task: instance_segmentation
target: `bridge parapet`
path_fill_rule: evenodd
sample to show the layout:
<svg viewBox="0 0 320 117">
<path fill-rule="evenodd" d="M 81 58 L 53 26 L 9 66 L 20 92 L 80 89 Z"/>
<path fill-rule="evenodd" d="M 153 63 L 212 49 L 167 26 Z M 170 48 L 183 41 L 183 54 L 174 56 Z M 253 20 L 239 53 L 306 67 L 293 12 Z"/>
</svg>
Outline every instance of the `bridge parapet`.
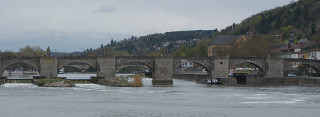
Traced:
<svg viewBox="0 0 320 117">
<path fill-rule="evenodd" d="M 115 56 L 116 59 L 133 59 L 131 60 L 136 59 L 154 59 L 158 57 L 144 56 Z"/>
<path fill-rule="evenodd" d="M 33 59 L 39 59 L 43 57 L 2 57 L 4 58 L 0 58 L 0 60 L 23 60 L 30 59 L 28 60 Z"/>
<path fill-rule="evenodd" d="M 91 56 L 93 57 L 90 56 L 86 57 L 78 56 L 80 57 L 75 57 L 69 56 L 71 57 L 65 56 L 67 57 L 55 57 L 61 60 L 68 59 L 66 60 L 71 59 L 96 59 L 99 57 Z"/>
<path fill-rule="evenodd" d="M 266 57 L 229 57 L 229 59 L 239 59 L 252 60 L 265 60 L 268 58 Z"/>
<path fill-rule="evenodd" d="M 212 60 L 216 59 L 213 57 L 202 57 L 193 56 L 189 57 L 173 57 L 173 60 L 205 60 L 203 59 Z"/>
<path fill-rule="evenodd" d="M 310 62 L 310 59 L 297 59 L 289 58 L 285 58 L 284 61 L 291 62 Z M 311 62 L 320 62 L 320 60 L 317 60 L 311 59 Z"/>
<path fill-rule="evenodd" d="M 115 56 L 116 62 L 116 69 L 122 68 L 123 66 L 132 65 L 137 65 L 139 66 L 144 65 L 148 67 L 153 71 L 154 71 L 155 67 L 155 59 L 158 57 L 151 57 L 145 56 L 147 57 L 141 56 L 130 56 L 126 57 L 122 56 L 117 56 L 116 58 Z"/>
</svg>

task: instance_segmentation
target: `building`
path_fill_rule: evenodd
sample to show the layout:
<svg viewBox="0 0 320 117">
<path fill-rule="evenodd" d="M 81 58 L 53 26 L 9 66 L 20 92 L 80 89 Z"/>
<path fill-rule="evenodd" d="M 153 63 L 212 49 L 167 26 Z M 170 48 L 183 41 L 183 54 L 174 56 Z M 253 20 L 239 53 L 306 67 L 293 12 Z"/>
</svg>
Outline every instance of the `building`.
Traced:
<svg viewBox="0 0 320 117">
<path fill-rule="evenodd" d="M 226 56 L 228 51 L 234 44 L 235 43 L 239 43 L 237 44 L 242 45 L 249 39 L 247 35 L 219 35 L 213 40 L 215 41 L 211 42 L 208 48 L 208 56 Z"/>
<path fill-rule="evenodd" d="M 193 66 L 193 62 L 185 62 L 180 65 L 184 68 L 192 68 Z"/>
<path fill-rule="evenodd" d="M 319 42 L 311 41 L 307 39 L 300 39 L 298 42 L 294 43 L 295 42 L 290 42 L 285 45 L 284 46 L 277 49 L 277 53 L 278 57 L 283 58 L 287 58 L 304 59 L 319 59 L 320 57 L 320 44 Z"/>
<path fill-rule="evenodd" d="M 162 42 L 162 47 L 166 47 L 170 45 L 170 42 Z"/>
</svg>

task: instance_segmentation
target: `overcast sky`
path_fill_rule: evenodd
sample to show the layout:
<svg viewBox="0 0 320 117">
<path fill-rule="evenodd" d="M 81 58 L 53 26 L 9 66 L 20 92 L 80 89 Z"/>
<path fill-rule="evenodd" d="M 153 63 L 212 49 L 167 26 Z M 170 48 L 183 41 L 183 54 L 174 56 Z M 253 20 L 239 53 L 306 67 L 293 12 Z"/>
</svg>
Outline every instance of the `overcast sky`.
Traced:
<svg viewBox="0 0 320 117">
<path fill-rule="evenodd" d="M 81 51 L 91 48 L 98 48 L 101 44 L 105 44 L 109 43 L 111 39 L 120 40 L 126 37 L 135 36 L 142 36 L 155 33 L 162 33 L 170 31 L 191 30 L 210 30 L 218 28 L 220 30 L 234 23 L 239 23 L 246 18 L 261 11 L 289 4 L 291 0 L 0 0 L 0 49 L 2 52 L 6 50 L 17 51 L 22 47 L 27 45 L 36 46 L 40 46 L 43 50 L 50 46 L 52 51 L 66 52 Z"/>
</svg>

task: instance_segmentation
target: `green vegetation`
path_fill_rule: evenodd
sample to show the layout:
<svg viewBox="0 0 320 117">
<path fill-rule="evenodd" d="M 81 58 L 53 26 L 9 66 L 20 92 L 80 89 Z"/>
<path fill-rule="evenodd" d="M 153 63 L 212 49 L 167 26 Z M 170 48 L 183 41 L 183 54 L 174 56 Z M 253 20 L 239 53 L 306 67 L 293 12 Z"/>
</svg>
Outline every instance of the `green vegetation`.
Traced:
<svg viewBox="0 0 320 117">
<path fill-rule="evenodd" d="M 237 35 L 250 33 L 251 34 L 271 34 L 278 35 L 282 41 L 287 41 L 292 33 L 295 37 L 295 41 L 302 38 L 308 38 L 314 40 L 319 40 L 320 34 L 316 27 L 320 24 L 320 1 L 316 0 L 298 0 L 300 1 L 290 3 L 290 4 L 270 10 L 266 10 L 262 12 L 252 16 L 244 20 L 239 24 L 233 24 L 227 27 L 226 29 L 222 30 L 220 34 L 232 34 Z"/>
<path fill-rule="evenodd" d="M 6 51 L 5 52 L 1 52 L 0 55 L 0 57 L 7 58 L 12 57 L 16 57 L 17 55 L 17 53 L 16 52 Z"/>
<path fill-rule="evenodd" d="M 125 38 L 125 39 L 118 42 L 115 40 L 111 39 L 111 40 L 110 44 L 105 45 L 101 44 L 100 48 L 94 50 L 90 49 L 87 49 L 84 53 L 85 56 L 100 56 L 105 55 L 128 56 L 164 56 L 171 55 L 171 53 L 182 46 L 189 47 L 187 48 L 192 48 L 196 46 L 197 45 L 195 43 L 199 40 L 205 39 L 209 39 L 213 38 L 214 34 L 217 30 L 196 30 L 194 31 L 184 31 L 168 32 L 161 34 L 153 34 L 145 36 L 137 37 L 133 36 L 130 38 Z"/>
<path fill-rule="evenodd" d="M 46 55 L 44 51 L 39 47 L 41 46 L 32 46 L 29 45 L 25 46 L 25 48 L 21 48 L 19 51 L 19 56 L 28 57 L 37 57 L 44 56 Z"/>
<path fill-rule="evenodd" d="M 225 53 L 228 53 L 229 56 L 251 56 L 260 57 L 275 56 L 274 53 L 271 52 L 274 48 L 278 46 L 280 44 L 275 43 L 277 39 L 270 35 L 265 35 L 257 34 L 249 37 L 251 39 L 247 40 L 244 44 L 236 43 L 234 43 L 231 49 L 230 49 Z"/>
<path fill-rule="evenodd" d="M 44 56 L 46 55 L 45 51 L 44 51 L 39 47 L 41 46 L 32 46 L 28 45 L 23 48 L 21 48 L 20 47 L 19 52 L 15 52 L 7 51 L 0 53 L 0 56 L 3 57 L 7 58 L 8 57 L 37 57 Z"/>
<path fill-rule="evenodd" d="M 211 39 L 206 39 L 202 40 L 196 43 L 196 47 L 190 48 L 190 49 L 184 46 L 181 47 L 174 51 L 173 51 L 172 55 L 175 56 L 207 56 L 208 51 L 208 47 L 209 43 L 213 40 Z"/>
</svg>

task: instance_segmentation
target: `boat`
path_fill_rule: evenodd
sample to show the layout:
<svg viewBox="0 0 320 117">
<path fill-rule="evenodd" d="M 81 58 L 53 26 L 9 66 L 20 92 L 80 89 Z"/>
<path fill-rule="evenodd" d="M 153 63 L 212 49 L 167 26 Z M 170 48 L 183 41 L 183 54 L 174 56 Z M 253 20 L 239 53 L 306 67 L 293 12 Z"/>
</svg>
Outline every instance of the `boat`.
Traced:
<svg viewBox="0 0 320 117">
<path fill-rule="evenodd" d="M 207 84 L 222 84 L 221 80 L 219 79 L 221 78 L 210 78 L 208 79 L 207 80 Z"/>
</svg>

